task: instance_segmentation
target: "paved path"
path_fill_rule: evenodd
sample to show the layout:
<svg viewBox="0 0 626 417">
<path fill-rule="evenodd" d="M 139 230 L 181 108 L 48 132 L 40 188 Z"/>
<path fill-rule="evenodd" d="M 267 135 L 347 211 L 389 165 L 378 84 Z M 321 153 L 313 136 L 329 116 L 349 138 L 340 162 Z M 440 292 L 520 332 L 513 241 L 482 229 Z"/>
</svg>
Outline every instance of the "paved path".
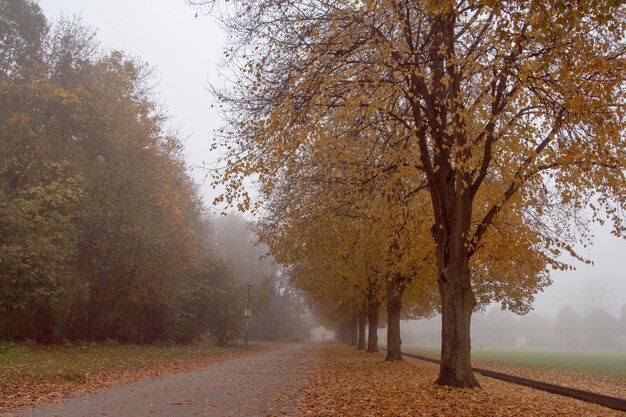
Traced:
<svg viewBox="0 0 626 417">
<path fill-rule="evenodd" d="M 5 415 L 15 417 L 164 417 L 220 416 L 270 416 L 293 415 L 294 405 L 286 398 L 276 400 L 278 395 L 297 385 L 297 377 L 308 358 L 311 345 L 289 345 L 283 348 L 218 364 L 201 370 L 140 381 L 99 390 L 93 393 L 81 394 L 62 403 L 44 404 L 25 412 Z"/>
</svg>

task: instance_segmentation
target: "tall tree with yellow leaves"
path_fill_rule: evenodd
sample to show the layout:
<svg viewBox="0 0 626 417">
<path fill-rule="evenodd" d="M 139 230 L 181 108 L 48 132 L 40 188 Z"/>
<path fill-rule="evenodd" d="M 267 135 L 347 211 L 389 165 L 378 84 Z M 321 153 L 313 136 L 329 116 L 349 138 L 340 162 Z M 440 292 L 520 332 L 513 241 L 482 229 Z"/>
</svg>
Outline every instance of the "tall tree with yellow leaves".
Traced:
<svg viewBox="0 0 626 417">
<path fill-rule="evenodd" d="M 393 169 L 403 178 L 422 177 L 426 180 L 432 214 L 431 236 L 436 246 L 437 276 L 443 323 L 439 384 L 471 388 L 478 384 L 471 371 L 470 322 L 476 303 L 475 285 L 503 279 L 501 271 L 487 275 L 477 259 L 494 257 L 487 249 L 495 249 L 498 265 L 507 266 L 507 250 L 523 247 L 530 260 L 564 269 L 558 255 L 564 251 L 573 254 L 571 243 L 590 240 L 582 218 L 612 221 L 614 234 L 624 235 L 624 205 L 626 147 L 624 143 L 624 85 L 626 70 L 625 7 L 618 2 L 596 2 L 457 0 L 430 1 L 387 0 L 323 2 L 314 0 L 266 1 L 238 1 L 227 23 L 235 37 L 235 46 L 226 54 L 242 64 L 235 89 L 220 95 L 230 108 L 231 138 L 228 168 L 216 179 L 227 184 L 225 199 L 247 208 L 251 202 L 242 187 L 243 178 L 257 174 L 264 193 L 272 189 L 286 166 L 307 162 L 301 150 L 329 147 L 328 124 L 341 119 L 341 125 L 361 128 L 364 114 L 370 125 L 401 126 L 393 145 L 372 139 L 379 170 Z M 500 229 L 495 226 L 510 207 L 528 242 L 512 234 L 503 248 L 494 248 Z M 350 154 L 339 152 L 333 158 L 349 160 Z"/>
</svg>

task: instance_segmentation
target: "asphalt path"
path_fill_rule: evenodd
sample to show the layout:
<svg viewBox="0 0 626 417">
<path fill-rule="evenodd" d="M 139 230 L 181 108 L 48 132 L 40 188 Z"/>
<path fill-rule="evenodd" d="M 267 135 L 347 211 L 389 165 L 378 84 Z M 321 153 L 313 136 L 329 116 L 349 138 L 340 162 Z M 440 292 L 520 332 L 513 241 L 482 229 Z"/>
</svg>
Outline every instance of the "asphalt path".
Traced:
<svg viewBox="0 0 626 417">
<path fill-rule="evenodd" d="M 167 417 L 215 416 L 276 416 L 293 415 L 296 407 L 288 393 L 296 390 L 299 384 L 298 377 L 309 356 L 311 345 L 293 344 L 274 350 L 263 352 L 259 354 L 236 359 L 200 370 L 129 383 L 75 396 L 61 403 L 42 404 L 30 410 L 6 414 L 5 417 Z"/>
</svg>

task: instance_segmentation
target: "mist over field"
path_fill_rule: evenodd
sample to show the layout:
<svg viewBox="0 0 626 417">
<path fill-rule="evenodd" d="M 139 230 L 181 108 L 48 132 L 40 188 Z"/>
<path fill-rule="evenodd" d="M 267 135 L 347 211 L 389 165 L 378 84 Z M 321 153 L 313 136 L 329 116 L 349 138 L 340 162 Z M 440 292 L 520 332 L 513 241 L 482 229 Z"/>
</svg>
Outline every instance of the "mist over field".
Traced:
<svg viewBox="0 0 626 417">
<path fill-rule="evenodd" d="M 626 348 L 626 307 L 620 315 L 615 316 L 601 308 L 594 309 L 588 314 L 579 314 L 569 305 L 564 305 L 555 317 L 532 312 L 524 316 L 518 316 L 498 308 L 493 308 L 485 313 L 475 313 L 472 319 L 472 349 L 490 347 L 534 347 L 622 349 Z M 403 322 L 401 326 L 404 345 L 435 346 L 440 345 L 441 325 L 440 316 L 429 320 L 418 320 Z"/>
<path fill-rule="evenodd" d="M 526 315 L 518 316 L 495 305 L 488 306 L 485 312 L 475 313 L 472 319 L 472 347 L 506 346 L 537 347 L 626 349 L 626 242 L 611 235 L 607 228 L 596 227 L 597 238 L 592 247 L 579 249 L 580 254 L 593 261 L 591 266 L 574 260 L 570 261 L 577 269 L 569 271 L 552 271 L 553 284 L 537 295 L 532 310 Z M 439 345 L 441 329 L 440 316 L 431 319 L 406 321 L 402 323 L 403 342 L 409 345 Z"/>
</svg>

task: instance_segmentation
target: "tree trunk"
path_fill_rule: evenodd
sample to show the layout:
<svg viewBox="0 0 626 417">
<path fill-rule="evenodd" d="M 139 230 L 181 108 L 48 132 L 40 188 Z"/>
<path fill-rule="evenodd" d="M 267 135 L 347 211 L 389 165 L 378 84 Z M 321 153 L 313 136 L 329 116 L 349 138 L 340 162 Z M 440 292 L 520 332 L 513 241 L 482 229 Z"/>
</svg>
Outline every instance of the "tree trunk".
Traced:
<svg viewBox="0 0 626 417">
<path fill-rule="evenodd" d="M 387 328 L 387 348 L 386 361 L 402 361 L 403 359 L 401 351 L 400 318 L 401 312 L 401 305 L 402 291 L 399 286 L 401 277 L 401 274 L 393 274 L 390 281 L 387 284 L 387 319 L 388 323 Z"/>
<path fill-rule="evenodd" d="M 379 352 L 378 345 L 378 338 L 377 333 L 378 321 L 380 302 L 372 300 L 368 304 L 368 341 L 367 352 Z"/>
<path fill-rule="evenodd" d="M 364 303 L 361 308 L 359 312 L 358 318 L 359 322 L 358 323 L 358 341 L 357 350 L 366 350 L 366 337 L 367 315 L 367 305 L 368 304 Z"/>
<path fill-rule="evenodd" d="M 464 235 L 459 230 L 468 230 L 470 215 L 457 218 L 456 232 L 450 234 L 448 239 L 443 240 L 449 244 L 440 248 L 438 255 L 438 267 L 439 271 L 438 284 L 441 299 L 442 315 L 442 339 L 440 371 L 437 384 L 466 388 L 479 386 L 471 369 L 471 346 L 470 333 L 471 317 L 476 302 L 471 286 L 471 278 Z M 458 223 L 465 227 L 458 227 Z"/>
<path fill-rule="evenodd" d="M 344 325 L 342 322 L 336 331 L 335 336 L 335 340 L 339 342 L 343 342 L 344 340 Z"/>
<path fill-rule="evenodd" d="M 354 314 L 352 321 L 350 324 L 350 345 L 357 345 L 358 341 L 358 315 Z"/>
<path fill-rule="evenodd" d="M 347 323 L 343 322 L 340 327 L 338 334 L 338 341 L 342 342 L 343 343 L 348 343 L 348 328 Z"/>
</svg>

